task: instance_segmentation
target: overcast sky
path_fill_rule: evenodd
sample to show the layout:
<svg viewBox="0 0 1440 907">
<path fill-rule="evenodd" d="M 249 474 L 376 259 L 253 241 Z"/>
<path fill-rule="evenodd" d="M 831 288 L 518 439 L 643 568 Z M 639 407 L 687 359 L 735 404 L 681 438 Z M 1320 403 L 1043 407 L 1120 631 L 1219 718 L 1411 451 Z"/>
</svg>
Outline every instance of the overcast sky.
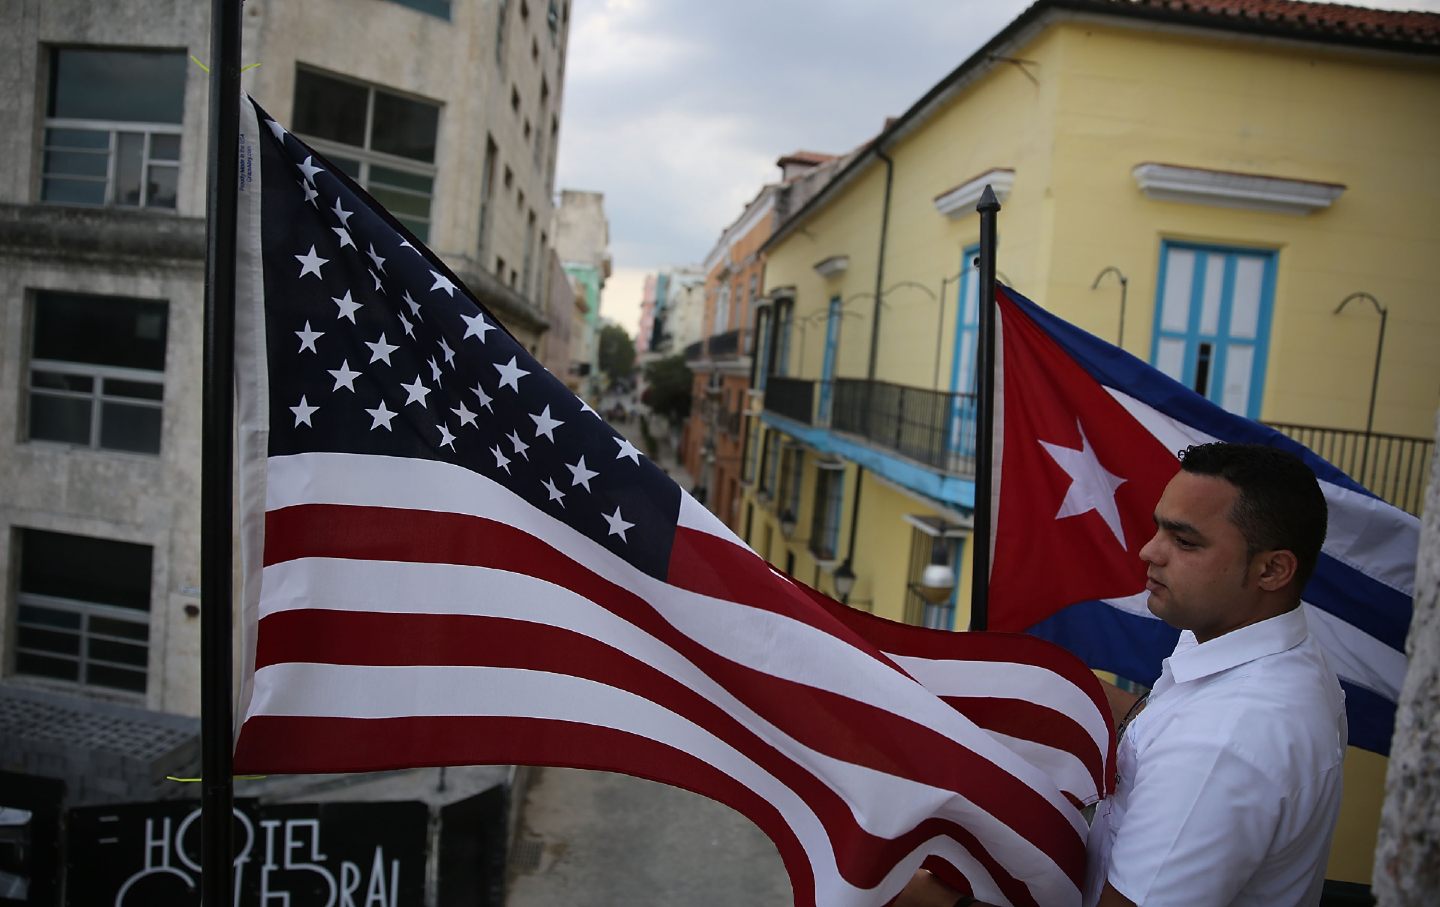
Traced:
<svg viewBox="0 0 1440 907">
<path fill-rule="evenodd" d="M 615 272 L 605 289 L 601 312 L 635 333 L 643 275 L 664 266 L 699 262 L 763 184 L 778 178 L 777 157 L 799 148 L 839 154 L 875 136 L 886 117 L 899 114 L 1029 5 L 1027 0 L 573 0 L 556 187 L 604 192 Z M 1440 11 L 1440 0 L 1394 0 L 1361 5 Z"/>
</svg>

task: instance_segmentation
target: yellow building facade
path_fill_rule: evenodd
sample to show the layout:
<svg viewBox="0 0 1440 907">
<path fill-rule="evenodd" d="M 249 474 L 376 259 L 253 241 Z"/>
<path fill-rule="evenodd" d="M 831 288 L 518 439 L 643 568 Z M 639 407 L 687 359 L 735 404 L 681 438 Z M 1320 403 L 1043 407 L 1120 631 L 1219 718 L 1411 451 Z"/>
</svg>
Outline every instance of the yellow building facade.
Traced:
<svg viewBox="0 0 1440 907">
<path fill-rule="evenodd" d="M 1059 316 L 1130 351 L 1227 407 L 1297 437 L 1400 507 L 1419 512 L 1440 393 L 1440 99 L 1440 17 L 1404 13 L 1404 27 L 1381 38 L 1339 15 L 1306 25 L 1130 4 L 1038 3 L 912 106 L 769 239 L 741 512 L 747 541 L 773 564 L 830 594 L 849 590 L 849 603 L 889 618 L 959 630 L 967 626 L 974 464 L 956 456 L 955 396 L 973 391 L 976 200 L 987 183 L 1002 199 L 996 266 L 1002 280 Z M 1386 760 L 1352 748 L 1346 767 L 1346 799 L 1328 876 L 1368 884 Z M 951 599 L 927 603 L 918 586 L 925 565 L 943 559 L 959 578 Z"/>
</svg>

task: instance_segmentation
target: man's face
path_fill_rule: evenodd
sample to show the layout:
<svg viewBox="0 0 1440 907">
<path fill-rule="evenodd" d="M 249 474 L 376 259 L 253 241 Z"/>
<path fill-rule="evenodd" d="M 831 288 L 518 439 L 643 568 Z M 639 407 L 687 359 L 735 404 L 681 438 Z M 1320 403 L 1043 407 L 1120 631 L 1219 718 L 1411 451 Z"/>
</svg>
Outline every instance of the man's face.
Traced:
<svg viewBox="0 0 1440 907">
<path fill-rule="evenodd" d="M 1253 621 L 1260 601 L 1260 591 L 1252 572 L 1245 538 L 1229 517 L 1240 490 L 1222 478 L 1188 473 L 1182 470 L 1170 481 L 1155 508 L 1156 533 L 1139 554 L 1147 566 L 1148 609 L 1176 629 L 1193 630 L 1201 643 Z"/>
</svg>

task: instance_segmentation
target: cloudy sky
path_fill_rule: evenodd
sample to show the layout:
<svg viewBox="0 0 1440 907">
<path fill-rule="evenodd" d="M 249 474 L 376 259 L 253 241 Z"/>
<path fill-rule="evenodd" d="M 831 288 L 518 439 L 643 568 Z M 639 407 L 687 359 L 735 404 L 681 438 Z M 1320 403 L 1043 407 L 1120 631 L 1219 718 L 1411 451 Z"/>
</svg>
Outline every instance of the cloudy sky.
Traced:
<svg viewBox="0 0 1440 907">
<path fill-rule="evenodd" d="M 778 177 L 776 158 L 797 148 L 835 153 L 853 148 L 877 134 L 886 116 L 899 114 L 1022 11 L 1030 0 L 574 0 L 556 187 L 604 192 L 615 271 L 605 290 L 601 313 L 635 332 L 643 274 L 668 265 L 698 263 L 763 184 Z M 1440 0 L 1392 0 L 1362 5 L 1440 11 Z"/>
</svg>

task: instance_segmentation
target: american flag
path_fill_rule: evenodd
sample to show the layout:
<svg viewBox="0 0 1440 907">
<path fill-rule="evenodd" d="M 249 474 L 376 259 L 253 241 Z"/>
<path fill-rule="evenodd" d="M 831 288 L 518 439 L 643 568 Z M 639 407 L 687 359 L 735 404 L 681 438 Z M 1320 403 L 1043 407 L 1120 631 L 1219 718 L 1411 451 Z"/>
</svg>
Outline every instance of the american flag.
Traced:
<svg viewBox="0 0 1440 907">
<path fill-rule="evenodd" d="M 684 787 L 728 804 L 754 821 L 777 845 L 800 905 L 880 905 L 894 897 L 922 861 L 957 887 L 997 904 L 1079 904 L 1086 827 L 1080 807 L 1101 797 L 1111 782 L 1113 750 L 1109 717 L 1095 677 L 1060 649 L 1027 637 L 941 633 L 891 624 L 832 602 L 775 571 L 527 353 L 442 263 L 356 185 L 252 103 L 243 106 L 237 340 L 245 642 L 235 762 L 237 772 L 345 772 L 453 764 L 528 763 L 620 771 Z"/>
</svg>

